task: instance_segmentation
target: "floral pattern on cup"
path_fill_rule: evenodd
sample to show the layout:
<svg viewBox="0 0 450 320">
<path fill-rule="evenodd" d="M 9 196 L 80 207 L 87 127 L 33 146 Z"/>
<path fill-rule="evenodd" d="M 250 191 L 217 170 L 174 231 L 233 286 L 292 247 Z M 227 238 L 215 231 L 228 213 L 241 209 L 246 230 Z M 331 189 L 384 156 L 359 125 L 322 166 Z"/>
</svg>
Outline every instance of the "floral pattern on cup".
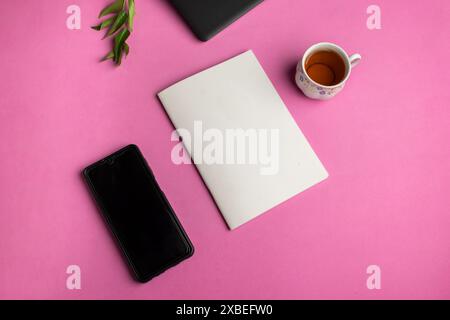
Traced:
<svg viewBox="0 0 450 320">
<path fill-rule="evenodd" d="M 303 70 L 297 70 L 297 74 L 295 79 L 297 85 L 304 93 L 308 97 L 314 99 L 325 100 L 331 98 L 344 88 L 344 84 L 331 88 L 327 88 L 322 86 L 318 86 L 310 81 L 304 74 Z"/>
</svg>

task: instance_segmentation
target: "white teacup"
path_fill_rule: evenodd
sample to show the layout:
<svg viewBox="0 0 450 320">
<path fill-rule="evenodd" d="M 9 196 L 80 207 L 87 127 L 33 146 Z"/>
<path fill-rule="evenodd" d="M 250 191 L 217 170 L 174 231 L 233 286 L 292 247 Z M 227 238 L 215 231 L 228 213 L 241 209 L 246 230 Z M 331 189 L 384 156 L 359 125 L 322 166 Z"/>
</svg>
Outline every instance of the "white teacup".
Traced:
<svg viewBox="0 0 450 320">
<path fill-rule="evenodd" d="M 325 100 L 329 99 L 333 97 L 342 90 L 351 73 L 351 69 L 359 63 L 362 55 L 356 54 L 349 56 L 342 48 L 335 44 L 326 42 L 322 42 L 314 45 L 307 49 L 303 56 L 302 60 L 297 65 L 295 80 L 297 85 L 307 97 L 314 99 Z M 319 51 L 332 51 L 340 56 L 345 64 L 345 68 L 344 75 L 339 83 L 330 86 L 318 83 L 311 79 L 311 78 L 306 71 L 306 63 L 308 58 Z"/>
</svg>

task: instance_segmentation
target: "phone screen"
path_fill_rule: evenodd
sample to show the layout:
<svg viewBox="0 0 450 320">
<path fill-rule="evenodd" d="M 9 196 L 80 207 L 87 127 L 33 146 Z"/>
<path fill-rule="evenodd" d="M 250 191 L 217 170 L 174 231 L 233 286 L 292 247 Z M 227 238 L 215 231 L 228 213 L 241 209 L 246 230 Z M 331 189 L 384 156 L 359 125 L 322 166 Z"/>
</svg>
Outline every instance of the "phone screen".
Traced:
<svg viewBox="0 0 450 320">
<path fill-rule="evenodd" d="M 123 251 L 136 276 L 137 280 L 145 282 L 170 267 L 187 258 L 193 254 L 193 247 L 172 209 L 158 185 L 145 160 L 136 145 L 130 145 L 94 164 L 84 170 L 84 174 L 90 188 L 105 218 Z"/>
</svg>

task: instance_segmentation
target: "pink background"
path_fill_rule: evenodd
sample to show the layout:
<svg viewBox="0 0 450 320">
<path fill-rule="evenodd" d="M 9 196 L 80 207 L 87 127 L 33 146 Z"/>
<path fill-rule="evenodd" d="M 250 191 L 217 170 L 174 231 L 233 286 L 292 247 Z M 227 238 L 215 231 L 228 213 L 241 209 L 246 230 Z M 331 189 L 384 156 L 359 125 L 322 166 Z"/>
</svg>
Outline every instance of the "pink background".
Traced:
<svg viewBox="0 0 450 320">
<path fill-rule="evenodd" d="M 198 41 L 164 0 L 137 0 L 135 30 L 130 39 L 131 54 L 119 68 L 98 61 L 109 49 L 110 43 L 88 27 L 97 23 L 96 15 L 109 2 L 105 0 L 37 1 L 7 1 L 2 5 L 0 68 L 0 298 L 141 298 L 150 299 L 173 298 L 355 298 L 359 299 L 402 298 L 450 298 L 450 89 L 449 54 L 450 2 L 446 0 L 421 1 L 375 0 L 382 10 L 382 30 L 369 31 L 366 26 L 366 9 L 373 1 L 332 1 L 268 0 L 206 44 Z M 155 95 L 160 90 L 185 77 L 240 53 L 252 48 L 290 111 L 330 173 L 330 178 L 233 232 L 228 230 L 194 167 L 173 165 L 170 159 L 172 127 Z M 83 167 L 129 143 L 138 143 L 197 250 L 193 257 L 144 285 L 134 282 L 80 176 Z M 350 53 L 359 52 L 364 59 L 354 71 L 344 91 L 328 103 L 312 101 L 302 96 L 293 81 L 294 66 L 307 46 L 320 41 L 337 42 Z M 66 267 L 72 264 L 80 265 L 82 272 L 82 290 L 66 290 Z M 81 6 L 82 29 L 71 31 L 66 28 L 66 9 L 71 3 Z M 368 290 L 366 268 L 372 264 L 380 265 L 382 272 L 382 290 Z"/>
</svg>

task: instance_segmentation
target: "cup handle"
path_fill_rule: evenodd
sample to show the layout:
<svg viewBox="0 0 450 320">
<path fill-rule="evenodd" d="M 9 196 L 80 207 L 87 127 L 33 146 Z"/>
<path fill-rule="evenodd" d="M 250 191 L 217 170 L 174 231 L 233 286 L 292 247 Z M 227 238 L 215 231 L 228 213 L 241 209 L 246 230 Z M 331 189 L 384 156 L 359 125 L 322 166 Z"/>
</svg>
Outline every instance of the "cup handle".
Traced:
<svg viewBox="0 0 450 320">
<path fill-rule="evenodd" d="M 352 68 L 359 64 L 359 61 L 360 63 L 362 57 L 361 56 L 361 55 L 356 53 L 356 54 L 351 55 L 349 58 L 350 64 Z"/>
</svg>

